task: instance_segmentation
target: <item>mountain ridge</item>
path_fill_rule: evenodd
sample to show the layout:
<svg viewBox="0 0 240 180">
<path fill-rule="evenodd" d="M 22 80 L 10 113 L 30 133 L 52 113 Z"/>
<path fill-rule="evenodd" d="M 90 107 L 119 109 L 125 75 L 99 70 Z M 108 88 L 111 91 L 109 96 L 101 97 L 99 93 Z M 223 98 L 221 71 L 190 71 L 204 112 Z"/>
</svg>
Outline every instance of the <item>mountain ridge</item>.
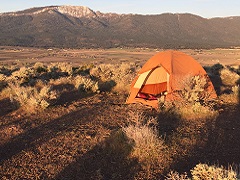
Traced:
<svg viewBox="0 0 240 180">
<path fill-rule="evenodd" d="M 50 6 L 26 9 L 22 11 L 2 13 L 0 15 L 0 45 L 10 45 L 46 47 L 91 47 L 96 48 L 101 47 L 106 48 L 123 46 L 146 47 L 175 48 L 206 48 L 221 47 L 240 46 L 240 16 L 234 16 L 222 18 L 212 18 L 208 19 L 200 16 L 188 13 L 166 13 L 155 15 L 127 14 L 107 13 L 103 13 L 99 11 L 94 11 L 86 6 L 67 6 Z"/>
</svg>

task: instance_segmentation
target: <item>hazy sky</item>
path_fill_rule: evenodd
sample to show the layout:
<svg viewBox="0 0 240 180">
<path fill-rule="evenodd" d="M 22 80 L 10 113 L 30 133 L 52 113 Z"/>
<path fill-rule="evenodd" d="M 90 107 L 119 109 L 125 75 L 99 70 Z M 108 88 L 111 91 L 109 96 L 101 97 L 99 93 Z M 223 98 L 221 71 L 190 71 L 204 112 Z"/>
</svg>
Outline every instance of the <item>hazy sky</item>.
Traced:
<svg viewBox="0 0 240 180">
<path fill-rule="evenodd" d="M 22 10 L 33 7 L 38 7 L 54 5 L 67 5 L 86 6 L 95 11 L 108 12 L 122 13 L 126 14 L 130 13 L 137 14 L 159 14 L 168 12 L 173 13 L 190 13 L 194 14 L 199 15 L 206 18 L 217 17 L 240 16 L 240 0 L 127 0 L 79 0 L 19 0 L 0 0 L 1 4 L 0 8 L 0 12 L 10 12 L 15 11 Z"/>
</svg>

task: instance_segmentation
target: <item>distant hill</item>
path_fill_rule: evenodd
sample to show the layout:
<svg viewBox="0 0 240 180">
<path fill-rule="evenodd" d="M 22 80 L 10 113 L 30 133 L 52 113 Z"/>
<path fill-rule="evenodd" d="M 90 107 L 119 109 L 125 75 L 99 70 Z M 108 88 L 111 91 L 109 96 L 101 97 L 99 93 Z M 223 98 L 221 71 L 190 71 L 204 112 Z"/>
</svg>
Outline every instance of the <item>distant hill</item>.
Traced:
<svg viewBox="0 0 240 180">
<path fill-rule="evenodd" d="M 156 15 L 120 14 L 95 12 L 87 7 L 79 6 L 50 6 L 46 7 L 34 8 L 16 12 L 0 13 L 0 45 L 21 46 L 50 47 L 61 47 L 78 48 L 85 47 L 89 48 L 93 47 L 96 48 L 100 47 L 104 48 L 125 46 L 140 47 L 175 48 L 210 48 L 219 47 L 240 46 L 240 16 L 235 17 L 217 18 L 208 19 L 192 14 L 174 14 L 168 13 Z"/>
</svg>

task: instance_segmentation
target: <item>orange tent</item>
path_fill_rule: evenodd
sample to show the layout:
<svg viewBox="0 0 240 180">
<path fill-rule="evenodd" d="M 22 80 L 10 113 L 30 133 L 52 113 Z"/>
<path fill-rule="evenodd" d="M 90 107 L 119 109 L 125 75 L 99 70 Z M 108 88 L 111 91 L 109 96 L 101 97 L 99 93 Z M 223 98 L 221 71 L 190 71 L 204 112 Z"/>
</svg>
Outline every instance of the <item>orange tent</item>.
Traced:
<svg viewBox="0 0 240 180">
<path fill-rule="evenodd" d="M 148 60 L 139 72 L 133 81 L 131 85 L 130 94 L 127 100 L 127 103 L 141 103 L 152 106 L 152 107 L 157 108 L 158 106 L 158 98 L 145 98 L 144 95 L 157 95 L 163 93 L 167 94 L 164 100 L 173 100 L 177 99 L 177 93 L 174 93 L 182 88 L 180 81 L 187 76 L 200 76 L 208 79 L 208 86 L 205 90 L 209 92 L 211 98 L 215 98 L 217 96 L 212 83 L 209 79 L 206 72 L 200 64 L 194 59 L 190 56 L 182 52 L 170 50 L 167 51 L 159 52 Z"/>
</svg>

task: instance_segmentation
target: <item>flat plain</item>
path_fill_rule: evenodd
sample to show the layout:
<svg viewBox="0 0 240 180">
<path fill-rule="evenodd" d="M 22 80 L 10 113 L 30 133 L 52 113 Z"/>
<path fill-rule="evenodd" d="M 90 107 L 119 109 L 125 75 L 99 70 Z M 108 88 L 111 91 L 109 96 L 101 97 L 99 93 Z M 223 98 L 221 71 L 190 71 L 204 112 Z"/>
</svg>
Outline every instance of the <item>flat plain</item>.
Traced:
<svg viewBox="0 0 240 180">
<path fill-rule="evenodd" d="M 125 48 L 103 49 L 44 49 L 40 48 L 18 47 L 5 47 L 1 46 L 0 49 L 0 64 L 13 63 L 32 63 L 41 62 L 45 63 L 54 62 L 87 63 L 101 64 L 102 63 L 117 63 L 132 62 L 136 63 L 143 64 L 152 56 L 159 52 L 164 50 L 162 49 L 136 48 Z M 231 49 L 194 49 L 196 50 L 189 49 L 185 49 L 179 50 L 191 56 L 204 66 L 205 65 L 211 65 L 219 63 L 225 65 L 240 65 L 240 48 L 235 48 Z"/>
</svg>

